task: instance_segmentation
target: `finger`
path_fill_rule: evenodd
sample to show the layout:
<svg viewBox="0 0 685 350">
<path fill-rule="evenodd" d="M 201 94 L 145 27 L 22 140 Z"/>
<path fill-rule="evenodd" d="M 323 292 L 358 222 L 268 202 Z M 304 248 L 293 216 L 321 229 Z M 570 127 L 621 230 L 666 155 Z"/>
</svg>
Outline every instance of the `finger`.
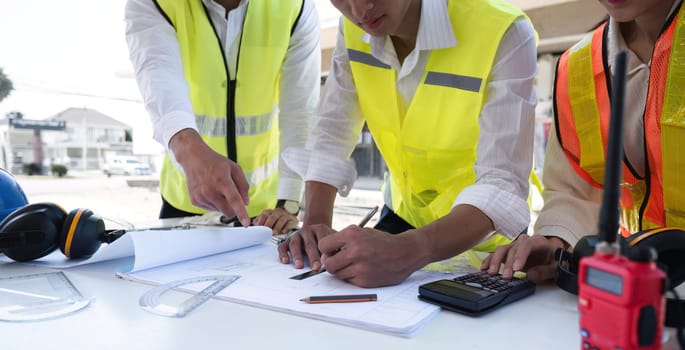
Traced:
<svg viewBox="0 0 685 350">
<path fill-rule="evenodd" d="M 273 211 L 269 209 L 266 209 L 258 216 L 253 220 L 253 225 L 258 226 L 266 226 L 265 223 L 267 219 L 272 213 Z"/>
<path fill-rule="evenodd" d="M 548 263 L 548 264 L 535 266 L 528 269 L 527 274 L 527 279 L 537 283 L 552 279 L 556 276 L 556 263 Z"/>
<path fill-rule="evenodd" d="M 230 183 L 225 186 L 223 186 L 221 194 L 225 197 L 213 203 L 224 213 L 228 213 L 232 211 L 238 218 L 242 225 L 246 227 L 250 225 L 250 218 L 248 214 L 243 200 L 238 191 L 232 183 Z"/>
<path fill-rule="evenodd" d="M 492 253 L 486 257 L 482 262 L 480 269 L 482 271 L 488 270 L 491 258 L 492 258 Z"/>
<path fill-rule="evenodd" d="M 310 267 L 314 270 L 319 270 L 322 266 L 320 258 L 321 257 L 320 252 L 318 248 L 318 241 L 315 234 L 311 233 L 305 235 L 301 235 L 303 242 L 303 246 L 307 256 Z"/>
<path fill-rule="evenodd" d="M 295 218 L 294 217 L 290 217 L 287 221 L 284 232 L 285 231 L 287 232 L 297 228 L 298 226 L 299 221 Z"/>
<path fill-rule="evenodd" d="M 328 256 L 332 256 L 343 249 L 345 242 L 344 237 L 343 239 L 345 229 L 336 234 L 332 235 L 328 235 L 324 237 L 319 239 L 318 245 L 318 249 L 324 254 Z"/>
<path fill-rule="evenodd" d="M 518 253 L 520 246 L 517 241 L 517 243 L 511 245 L 511 246 L 507 253 L 502 262 L 503 263 L 502 272 L 502 277 L 505 279 L 512 279 L 514 271 L 512 267 L 513 266 L 514 258 Z"/>
<path fill-rule="evenodd" d="M 533 249 L 534 241 L 533 239 L 525 239 L 518 245 L 517 249 L 516 254 L 511 257 L 511 266 L 514 271 L 521 271 L 524 269 Z"/>
<path fill-rule="evenodd" d="M 504 278 L 512 278 L 515 271 L 520 271 L 524 270 L 527 261 L 531 253 L 534 241 L 526 236 L 520 236 L 515 243 L 507 256 L 502 274 Z"/>
<path fill-rule="evenodd" d="M 349 250 L 344 249 L 337 251 L 332 255 L 322 253 L 321 260 L 325 265 L 328 272 L 332 274 L 337 278 L 343 280 L 354 278 L 356 274 L 353 272 L 353 268 L 352 266 L 354 261 L 349 254 L 348 255 Z"/>
<path fill-rule="evenodd" d="M 355 268 L 352 262 L 348 260 L 336 259 L 339 261 L 331 262 L 329 258 L 326 262 L 326 270 L 338 279 L 350 282 L 359 277 L 358 274 L 354 272 Z"/>
<path fill-rule="evenodd" d="M 279 220 L 279 224 L 281 224 L 280 231 L 281 232 L 285 233 L 297 228 L 298 221 L 291 215 L 285 215 Z"/>
<path fill-rule="evenodd" d="M 284 216 L 278 217 L 271 227 L 272 227 L 272 231 L 277 234 L 287 232 L 286 228 L 288 223 L 289 219 L 285 214 Z"/>
<path fill-rule="evenodd" d="M 488 268 L 488 273 L 493 275 L 499 273 L 501 263 L 502 263 L 510 249 L 511 249 L 512 245 L 499 246 L 491 255 Z"/>
<path fill-rule="evenodd" d="M 265 226 L 272 228 L 273 228 L 275 221 L 276 221 L 275 218 L 277 218 L 276 214 L 272 212 L 272 213 L 264 218 L 264 221 L 262 225 Z"/>
<path fill-rule="evenodd" d="M 290 252 L 291 258 L 292 258 L 291 262 L 295 268 L 300 269 L 304 267 L 304 262 L 303 257 L 302 246 L 303 242 L 302 237 L 299 233 L 294 235 L 288 240 L 282 244 L 286 245 Z"/>
<path fill-rule="evenodd" d="M 289 248 L 289 241 L 291 240 L 290 238 L 278 245 L 277 250 L 278 250 L 279 260 L 284 264 L 288 264 L 290 261 L 289 252 L 288 254 Z"/>
</svg>

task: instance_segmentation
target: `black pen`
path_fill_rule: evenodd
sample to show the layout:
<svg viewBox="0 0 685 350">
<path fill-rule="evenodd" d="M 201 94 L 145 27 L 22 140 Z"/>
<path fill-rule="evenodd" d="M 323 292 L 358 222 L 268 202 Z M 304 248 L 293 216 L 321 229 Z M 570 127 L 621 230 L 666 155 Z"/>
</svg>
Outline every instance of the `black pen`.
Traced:
<svg viewBox="0 0 685 350">
<path fill-rule="evenodd" d="M 339 295 L 317 296 L 312 296 L 299 300 L 310 304 L 325 303 L 341 303 L 358 302 L 377 301 L 377 294 L 359 294 L 357 295 Z"/>
</svg>

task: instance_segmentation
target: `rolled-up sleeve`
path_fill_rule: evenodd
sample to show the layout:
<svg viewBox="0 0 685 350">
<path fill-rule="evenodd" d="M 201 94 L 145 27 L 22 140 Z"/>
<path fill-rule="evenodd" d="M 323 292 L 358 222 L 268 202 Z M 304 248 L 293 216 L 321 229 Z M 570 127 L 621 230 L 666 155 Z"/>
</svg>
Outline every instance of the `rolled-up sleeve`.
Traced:
<svg viewBox="0 0 685 350">
<path fill-rule="evenodd" d="M 197 130 L 195 118 L 189 96 L 187 83 L 183 71 L 183 65 L 180 55 L 180 49 L 173 26 L 168 22 L 156 7 L 153 1 L 135 0 L 128 0 L 125 10 L 126 39 L 129 50 L 129 55 L 145 107 L 149 114 L 151 120 L 153 132 L 153 138 L 169 151 L 168 145 L 171 138 L 181 130 L 189 128 Z"/>
<path fill-rule="evenodd" d="M 336 188 L 341 196 L 346 196 L 351 189 L 357 176 L 355 165 L 350 156 L 359 139 L 363 123 L 362 117 L 353 80 L 342 30 L 342 23 L 340 23 L 336 45 L 332 57 L 331 68 L 322 92 L 321 101 L 312 126 L 312 132 L 305 148 L 285 150 L 284 158 L 287 164 L 307 181 L 315 181 L 328 184 Z"/>
<path fill-rule="evenodd" d="M 311 122 L 315 114 L 320 94 L 320 68 L 321 64 L 319 20 L 313 0 L 305 0 L 303 4 L 302 12 L 291 38 L 289 47 L 283 64 L 280 82 L 279 121 L 281 150 L 305 148 L 310 132 Z M 303 187 L 302 176 L 290 166 L 284 157 L 283 151 L 279 163 L 279 179 L 278 198 L 299 200 Z"/>
<path fill-rule="evenodd" d="M 476 179 L 473 185 L 466 187 L 455 199 L 454 205 L 467 204 L 478 208 L 491 219 L 497 232 L 512 238 L 524 231 L 530 223 L 530 210 L 527 200 L 529 189 L 529 178 L 532 167 L 535 107 L 537 102 L 534 86 L 536 71 L 536 42 L 534 30 L 528 21 L 521 19 L 512 24 L 501 42 L 487 85 L 487 98 L 479 119 L 480 133 L 475 166 Z"/>
</svg>

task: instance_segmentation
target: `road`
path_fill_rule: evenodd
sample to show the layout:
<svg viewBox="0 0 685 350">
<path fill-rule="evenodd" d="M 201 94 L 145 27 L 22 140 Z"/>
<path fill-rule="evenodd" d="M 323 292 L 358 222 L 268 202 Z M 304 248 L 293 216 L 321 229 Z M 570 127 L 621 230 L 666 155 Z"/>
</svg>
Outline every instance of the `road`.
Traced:
<svg viewBox="0 0 685 350">
<path fill-rule="evenodd" d="M 52 202 L 57 204 L 68 211 L 78 208 L 87 208 L 104 218 L 117 222 L 143 222 L 157 218 L 161 202 L 161 198 L 158 187 L 131 187 L 126 183 L 135 180 L 148 180 L 139 182 L 154 183 L 155 177 L 117 176 L 108 177 L 100 172 L 71 172 L 64 178 L 58 178 L 51 176 L 17 176 L 17 180 L 29 199 L 29 203 L 46 202 Z M 379 188 L 380 184 L 377 180 L 367 179 L 361 179 L 347 198 L 340 197 L 336 200 L 333 227 L 339 230 L 351 224 L 357 224 L 373 205 L 382 205 L 382 195 L 380 191 L 368 188 Z M 366 226 L 373 226 L 378 218 L 377 214 Z"/>
</svg>

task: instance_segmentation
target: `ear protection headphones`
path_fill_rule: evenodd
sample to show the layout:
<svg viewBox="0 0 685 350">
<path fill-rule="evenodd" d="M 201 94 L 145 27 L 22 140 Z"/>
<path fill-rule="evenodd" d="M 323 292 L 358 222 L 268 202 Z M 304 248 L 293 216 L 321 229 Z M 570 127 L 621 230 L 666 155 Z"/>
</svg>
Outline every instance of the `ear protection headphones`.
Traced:
<svg viewBox="0 0 685 350">
<path fill-rule="evenodd" d="M 36 203 L 24 206 L 12 212 L 0 222 L 0 251 L 10 258 L 16 261 L 28 261 L 41 258 L 59 248 L 65 256 L 72 259 L 87 258 L 91 256 L 98 250 L 102 243 L 110 243 L 124 234 L 124 230 L 105 230 L 104 220 L 88 209 L 75 209 L 68 213 L 56 204 L 50 203 Z"/>
<path fill-rule="evenodd" d="M 672 288 L 685 282 L 685 230 L 669 227 L 646 230 L 636 233 L 627 238 L 619 238 L 619 241 L 626 256 L 638 259 L 642 255 L 647 254 L 653 249 L 657 254 L 656 265 L 667 274 L 668 283 Z M 559 287 L 572 294 L 578 294 L 578 270 L 580 259 L 594 254 L 595 246 L 599 240 L 599 236 L 585 236 L 578 241 L 572 253 L 562 249 L 557 249 L 556 253 L 557 261 L 557 273 L 555 281 Z M 681 315 L 685 317 L 685 300 L 673 299 L 668 298 L 666 304 L 665 325 L 672 327 L 685 326 L 685 320 L 681 320 Z"/>
</svg>

